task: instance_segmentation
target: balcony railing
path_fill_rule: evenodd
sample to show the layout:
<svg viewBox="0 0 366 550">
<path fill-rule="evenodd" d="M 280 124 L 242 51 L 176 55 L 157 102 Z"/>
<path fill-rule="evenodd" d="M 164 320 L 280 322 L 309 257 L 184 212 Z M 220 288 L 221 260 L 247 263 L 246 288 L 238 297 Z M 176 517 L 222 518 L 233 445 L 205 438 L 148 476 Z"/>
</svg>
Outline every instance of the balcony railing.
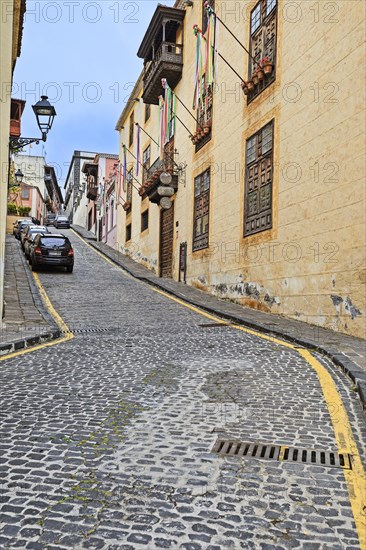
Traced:
<svg viewBox="0 0 366 550">
<path fill-rule="evenodd" d="M 175 87 L 181 78 L 182 74 L 183 60 L 183 45 L 167 42 L 163 42 L 154 55 L 154 59 L 147 64 L 145 68 L 144 81 L 144 89 L 143 98 L 145 103 L 158 104 L 158 98 L 163 92 L 161 81 L 162 78 L 166 78 L 168 83 L 171 88 Z"/>
<path fill-rule="evenodd" d="M 172 167 L 172 158 L 165 154 L 163 159 L 159 158 L 147 169 L 146 176 L 146 180 L 143 185 L 140 191 L 141 196 L 147 196 L 151 202 L 156 203 L 160 202 L 160 196 L 157 191 L 158 187 L 162 185 L 160 178 L 160 174 L 165 171 L 169 171 L 172 176 L 172 182 L 168 185 L 177 191 L 178 185 L 178 175 L 173 172 Z"/>
</svg>

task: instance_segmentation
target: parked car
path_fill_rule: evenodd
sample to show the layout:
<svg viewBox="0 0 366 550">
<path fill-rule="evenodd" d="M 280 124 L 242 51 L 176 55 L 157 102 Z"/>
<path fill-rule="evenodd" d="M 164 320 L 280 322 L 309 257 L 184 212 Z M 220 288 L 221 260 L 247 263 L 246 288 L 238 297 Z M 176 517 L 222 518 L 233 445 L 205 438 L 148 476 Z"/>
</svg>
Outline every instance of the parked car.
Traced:
<svg viewBox="0 0 366 550">
<path fill-rule="evenodd" d="M 23 222 L 27 221 L 31 221 L 31 218 L 20 218 L 14 222 L 13 225 L 13 233 L 14 237 L 16 237 L 18 233 L 19 225 Z"/>
<path fill-rule="evenodd" d="M 33 228 L 38 227 L 33 223 L 25 225 L 21 228 L 19 235 L 19 238 L 22 250 L 23 250 L 23 245 L 24 237 L 29 228 Z"/>
<path fill-rule="evenodd" d="M 69 239 L 65 235 L 54 233 L 56 234 L 48 233 L 50 234 L 37 235 L 30 247 L 30 261 L 33 271 L 37 271 L 41 266 L 57 266 L 66 267 L 67 272 L 72 273 L 74 264 L 74 251 Z"/>
<path fill-rule="evenodd" d="M 51 225 L 53 225 L 56 217 L 56 214 L 52 213 L 51 213 L 46 216 L 45 224 L 46 226 Z"/>
<path fill-rule="evenodd" d="M 70 224 L 69 219 L 67 216 L 61 215 L 57 215 L 54 221 L 54 227 L 58 229 L 59 228 L 70 228 Z"/>
<path fill-rule="evenodd" d="M 34 225 L 31 219 L 29 220 L 24 220 L 19 223 L 15 236 L 19 241 L 21 237 L 21 233 L 26 226 L 30 225 L 34 226 Z"/>
<path fill-rule="evenodd" d="M 27 226 L 26 231 L 21 234 L 21 245 L 27 259 L 28 257 L 29 259 L 29 245 L 30 241 L 33 241 L 36 235 L 39 234 L 50 234 L 50 233 L 47 227 L 43 226 Z"/>
</svg>

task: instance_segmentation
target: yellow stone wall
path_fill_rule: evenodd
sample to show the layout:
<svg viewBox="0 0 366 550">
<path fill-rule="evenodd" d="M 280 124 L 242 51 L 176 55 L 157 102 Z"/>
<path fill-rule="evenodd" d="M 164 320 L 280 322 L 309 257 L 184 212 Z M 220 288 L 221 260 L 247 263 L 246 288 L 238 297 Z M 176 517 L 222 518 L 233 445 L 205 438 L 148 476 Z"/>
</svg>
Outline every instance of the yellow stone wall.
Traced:
<svg viewBox="0 0 366 550">
<path fill-rule="evenodd" d="M 12 79 L 12 72 L 16 61 L 21 35 L 20 19 L 21 15 L 21 0 L 10 0 L 1 7 L 0 30 L 0 325 L 2 316 L 3 306 L 4 269 L 5 253 L 5 242 L 7 207 L 8 181 L 9 159 L 10 106 L 11 102 L 10 94 Z"/>
<path fill-rule="evenodd" d="M 181 185 L 175 197 L 175 219 L 180 225 L 175 229 L 174 252 L 175 263 L 174 278 L 178 279 L 179 242 L 188 241 L 187 282 L 199 288 L 261 310 L 276 313 L 358 336 L 365 336 L 365 196 L 364 175 L 365 133 L 365 48 L 365 4 L 356 0 L 329 2 L 278 2 L 278 17 L 276 81 L 248 105 L 241 91 L 238 77 L 219 59 L 213 111 L 213 133 L 211 141 L 196 153 L 185 129 L 177 122 L 175 145 L 179 153 L 176 160 L 187 163 L 185 186 Z M 247 139 L 273 118 L 275 131 L 274 148 L 273 229 L 243 238 L 245 145 Z M 135 258 L 156 271 L 159 259 L 159 206 L 149 203 L 149 231 L 140 234 L 140 217 L 144 204 L 134 190 L 132 237 Z M 211 170 L 209 249 L 192 253 L 193 203 L 193 181 L 210 164 Z M 201 25 L 200 2 L 195 2 L 193 8 L 187 7 L 184 25 L 184 75 L 174 91 L 189 107 L 192 103 L 195 54 L 195 40 L 192 29 L 194 23 Z M 216 11 L 242 43 L 249 48 L 249 14 L 257 2 L 216 1 Z M 222 26 L 218 41 L 219 51 L 244 79 L 247 75 L 247 55 Z M 154 137 L 158 136 L 157 107 L 151 106 L 152 115 L 146 129 Z M 178 105 L 178 114 L 191 131 L 195 130 L 194 120 Z M 125 214 L 121 208 L 118 224 L 120 244 L 124 246 Z M 144 104 L 134 102 L 136 120 L 144 115 Z M 128 131 L 128 122 L 122 135 Z"/>
</svg>

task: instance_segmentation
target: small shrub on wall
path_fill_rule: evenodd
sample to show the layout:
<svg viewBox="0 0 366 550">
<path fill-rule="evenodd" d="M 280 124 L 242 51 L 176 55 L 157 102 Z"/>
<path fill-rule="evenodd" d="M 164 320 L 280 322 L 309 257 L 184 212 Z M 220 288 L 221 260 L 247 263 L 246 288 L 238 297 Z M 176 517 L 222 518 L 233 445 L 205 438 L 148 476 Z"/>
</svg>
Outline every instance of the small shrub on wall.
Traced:
<svg viewBox="0 0 366 550">
<path fill-rule="evenodd" d="M 18 208 L 16 204 L 14 203 L 8 203 L 7 210 L 8 214 L 11 215 L 17 215 L 18 213 Z"/>
</svg>

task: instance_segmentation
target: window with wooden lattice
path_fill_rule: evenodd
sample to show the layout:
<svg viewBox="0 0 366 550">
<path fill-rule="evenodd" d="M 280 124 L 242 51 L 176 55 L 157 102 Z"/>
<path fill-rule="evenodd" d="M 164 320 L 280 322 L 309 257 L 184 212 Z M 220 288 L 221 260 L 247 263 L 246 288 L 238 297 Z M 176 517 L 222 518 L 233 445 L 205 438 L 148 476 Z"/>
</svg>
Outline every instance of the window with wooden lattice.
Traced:
<svg viewBox="0 0 366 550">
<path fill-rule="evenodd" d="M 207 142 L 211 140 L 212 128 L 213 100 L 213 90 L 212 86 L 208 86 L 206 90 L 203 94 L 199 101 L 196 118 L 197 118 L 196 133 L 199 137 L 195 147 L 196 152 L 202 148 Z"/>
<path fill-rule="evenodd" d="M 210 196 L 210 170 L 208 169 L 194 179 L 194 213 L 193 236 L 193 251 L 195 251 L 209 247 L 209 218 Z"/>
<path fill-rule="evenodd" d="M 249 50 L 251 55 L 249 59 L 248 72 L 248 80 L 254 80 L 254 89 L 249 92 L 247 96 L 248 103 L 256 97 L 275 80 L 276 72 L 276 50 L 277 28 L 277 0 L 260 0 L 251 12 L 250 19 L 250 46 Z M 260 64 L 265 66 L 263 72 L 259 74 L 260 78 L 256 78 Z"/>
<path fill-rule="evenodd" d="M 209 5 L 214 11 L 215 5 L 215 0 L 202 0 L 202 31 L 203 35 L 206 31 L 207 29 L 207 13 L 204 6 L 204 5 L 207 1 Z"/>
<path fill-rule="evenodd" d="M 142 158 L 143 169 L 142 184 L 143 182 L 144 184 L 147 179 L 148 175 L 148 169 L 150 168 L 151 156 L 151 146 L 149 145 L 143 152 L 143 160 Z"/>
<path fill-rule="evenodd" d="M 134 112 L 132 112 L 131 116 L 130 114 L 129 127 L 129 147 L 133 144 L 134 136 L 134 125 L 135 127 L 134 120 Z"/>
<path fill-rule="evenodd" d="M 274 121 L 272 121 L 247 140 L 246 145 L 245 195 L 244 216 L 244 236 L 246 236 L 272 228 L 272 197 L 273 175 L 273 147 Z"/>
</svg>

